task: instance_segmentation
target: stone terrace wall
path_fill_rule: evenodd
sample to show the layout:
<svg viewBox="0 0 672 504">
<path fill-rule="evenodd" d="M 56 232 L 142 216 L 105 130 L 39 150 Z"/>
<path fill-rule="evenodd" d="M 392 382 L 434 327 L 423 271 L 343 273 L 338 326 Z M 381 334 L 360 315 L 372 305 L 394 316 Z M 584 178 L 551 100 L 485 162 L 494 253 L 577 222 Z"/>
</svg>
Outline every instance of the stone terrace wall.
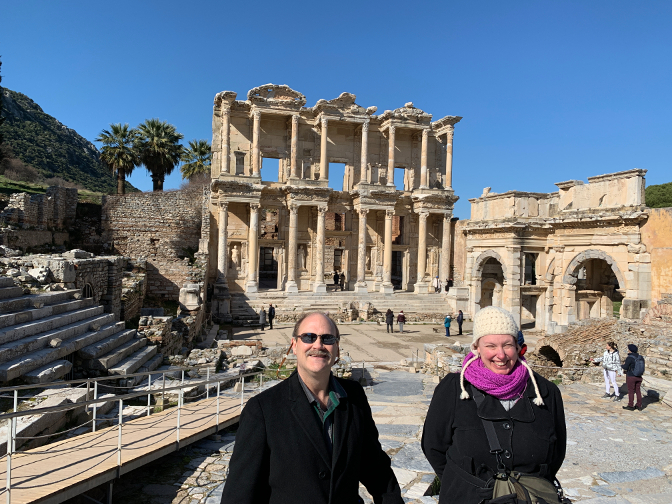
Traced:
<svg viewBox="0 0 672 504">
<path fill-rule="evenodd" d="M 655 209 L 647 208 L 648 219 L 641 229 L 641 239 L 651 257 L 651 300 L 653 304 L 662 299 L 664 294 L 672 292 L 672 208 L 661 208 Z"/>
<path fill-rule="evenodd" d="M 77 189 L 58 187 L 48 187 L 45 195 L 30 195 L 26 193 L 15 193 L 11 195 L 9 203 L 0 215 L 0 219 L 9 224 L 17 224 L 24 228 L 55 229 L 62 229 L 74 221 L 78 197 Z"/>
<path fill-rule="evenodd" d="M 203 193 L 201 187 L 176 191 L 132 194 L 121 196 L 107 196 L 103 198 L 101 219 L 104 243 L 115 253 L 135 258 L 145 258 L 147 262 L 147 294 L 177 300 L 180 288 L 188 281 L 192 269 L 188 259 L 198 250 L 202 223 L 202 203 Z"/>
</svg>

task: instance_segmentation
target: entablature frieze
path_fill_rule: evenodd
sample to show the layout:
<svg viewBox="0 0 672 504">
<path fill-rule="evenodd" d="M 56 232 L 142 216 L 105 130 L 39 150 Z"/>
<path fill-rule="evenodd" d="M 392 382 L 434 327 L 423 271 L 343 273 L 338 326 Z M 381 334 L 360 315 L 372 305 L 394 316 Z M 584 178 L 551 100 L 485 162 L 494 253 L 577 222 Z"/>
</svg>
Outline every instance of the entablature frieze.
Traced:
<svg viewBox="0 0 672 504">
<path fill-rule="evenodd" d="M 215 179 L 211 184 L 211 202 L 216 203 L 225 201 L 228 202 L 254 203 L 259 204 L 261 197 L 261 192 L 264 186 L 259 184 L 255 184 L 229 180 L 227 181 Z"/>
</svg>

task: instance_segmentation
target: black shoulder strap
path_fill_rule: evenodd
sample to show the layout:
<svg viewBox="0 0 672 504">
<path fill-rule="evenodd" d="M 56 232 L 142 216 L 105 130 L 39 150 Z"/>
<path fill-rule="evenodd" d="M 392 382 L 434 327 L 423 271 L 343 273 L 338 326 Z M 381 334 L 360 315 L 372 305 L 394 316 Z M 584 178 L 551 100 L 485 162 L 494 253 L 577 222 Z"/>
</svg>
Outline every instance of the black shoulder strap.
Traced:
<svg viewBox="0 0 672 504">
<path fill-rule="evenodd" d="M 502 460 L 501 455 L 503 451 L 499 442 L 494 425 L 492 421 L 481 418 L 488 441 L 490 449 L 490 453 L 495 455 L 498 465 L 497 470 L 501 473 L 506 473 L 506 467 Z M 472 386 L 471 389 L 478 408 L 482 404 L 485 398 L 483 392 Z"/>
</svg>

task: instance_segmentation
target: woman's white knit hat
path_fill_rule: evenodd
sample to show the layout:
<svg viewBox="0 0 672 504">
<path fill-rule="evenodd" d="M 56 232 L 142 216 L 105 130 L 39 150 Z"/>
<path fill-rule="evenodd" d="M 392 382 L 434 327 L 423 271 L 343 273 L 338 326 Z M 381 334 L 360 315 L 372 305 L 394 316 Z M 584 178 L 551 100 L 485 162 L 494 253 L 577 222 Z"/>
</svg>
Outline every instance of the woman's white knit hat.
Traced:
<svg viewBox="0 0 672 504">
<path fill-rule="evenodd" d="M 473 337 L 471 345 L 471 350 L 475 352 L 480 338 L 487 335 L 510 335 L 517 339 L 519 329 L 511 313 L 503 308 L 493 306 L 489 306 L 478 311 L 474 317 L 473 322 Z"/>
</svg>

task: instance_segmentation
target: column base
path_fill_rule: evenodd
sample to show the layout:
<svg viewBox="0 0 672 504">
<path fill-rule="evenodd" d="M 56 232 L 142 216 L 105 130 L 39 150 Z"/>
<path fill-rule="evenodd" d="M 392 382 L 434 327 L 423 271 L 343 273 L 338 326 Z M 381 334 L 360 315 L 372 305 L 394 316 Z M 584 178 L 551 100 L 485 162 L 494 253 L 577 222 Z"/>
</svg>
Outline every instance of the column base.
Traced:
<svg viewBox="0 0 672 504">
<path fill-rule="evenodd" d="M 360 294 L 364 294 L 368 293 L 368 288 L 366 282 L 362 282 L 360 283 L 356 283 L 354 287 L 354 292 Z"/>
<path fill-rule="evenodd" d="M 322 282 L 315 282 L 313 285 L 313 292 L 318 293 L 326 293 L 327 291 L 326 287 L 326 283 Z"/>
<path fill-rule="evenodd" d="M 415 283 L 414 292 L 417 294 L 429 294 L 429 284 L 425 282 L 417 282 Z"/>
<path fill-rule="evenodd" d="M 246 284 L 245 292 L 248 293 L 254 293 L 258 292 L 258 285 L 256 281 L 248 281 Z"/>
<path fill-rule="evenodd" d="M 211 304 L 211 308 L 213 316 L 213 321 L 216 323 L 231 323 L 232 321 L 230 303 L 231 305 L 231 298 L 227 283 L 219 282 L 214 285 L 214 290 Z"/>
<path fill-rule="evenodd" d="M 380 288 L 380 293 L 387 294 L 392 294 L 394 291 L 394 287 L 392 283 L 383 283 Z"/>
<path fill-rule="evenodd" d="M 286 284 L 285 288 L 285 292 L 288 293 L 298 293 L 298 287 L 295 281 L 288 281 Z"/>
</svg>

